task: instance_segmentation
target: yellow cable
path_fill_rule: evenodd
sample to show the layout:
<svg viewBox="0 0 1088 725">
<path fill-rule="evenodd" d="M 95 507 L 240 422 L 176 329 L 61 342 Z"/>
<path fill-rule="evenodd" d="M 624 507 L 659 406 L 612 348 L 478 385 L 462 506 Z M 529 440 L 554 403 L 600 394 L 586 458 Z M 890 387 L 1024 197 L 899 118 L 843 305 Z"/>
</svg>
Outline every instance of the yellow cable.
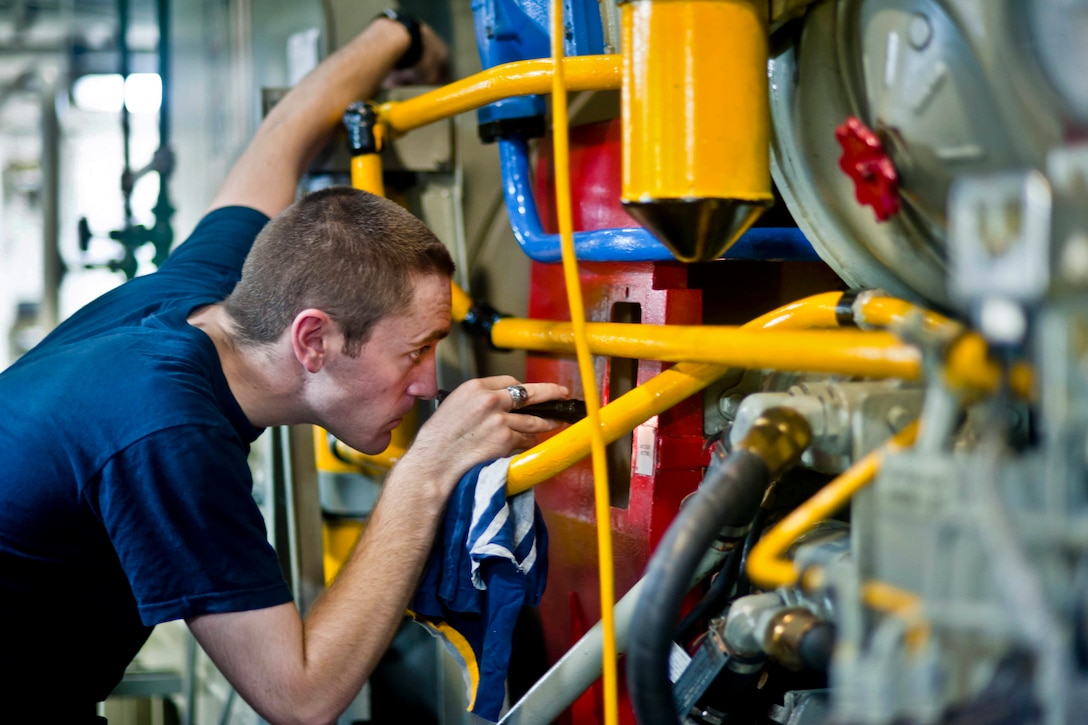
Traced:
<svg viewBox="0 0 1088 725">
<path fill-rule="evenodd" d="M 551 46 L 554 68 L 552 79 L 552 112 L 556 211 L 561 242 L 562 260 L 574 334 L 577 358 L 590 427 L 591 449 L 598 541 L 601 619 L 603 634 L 603 676 L 605 725 L 618 725 L 617 649 L 615 638 L 613 557 L 611 533 L 611 516 L 604 442 L 600 422 L 600 406 L 593 364 L 585 329 L 585 315 L 573 238 L 568 138 L 568 112 L 565 80 L 563 10 L 561 0 L 552 0 Z"/>
</svg>

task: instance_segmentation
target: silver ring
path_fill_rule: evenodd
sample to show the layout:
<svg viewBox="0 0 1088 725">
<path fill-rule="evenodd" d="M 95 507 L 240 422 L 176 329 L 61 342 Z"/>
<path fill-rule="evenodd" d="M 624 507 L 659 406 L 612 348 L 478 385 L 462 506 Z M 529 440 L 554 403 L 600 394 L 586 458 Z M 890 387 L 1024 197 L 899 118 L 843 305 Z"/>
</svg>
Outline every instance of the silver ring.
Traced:
<svg viewBox="0 0 1088 725">
<path fill-rule="evenodd" d="M 511 411 L 519 409 L 525 405 L 528 399 L 528 392 L 522 385 L 511 385 L 506 388 L 511 397 L 512 403 Z"/>
</svg>

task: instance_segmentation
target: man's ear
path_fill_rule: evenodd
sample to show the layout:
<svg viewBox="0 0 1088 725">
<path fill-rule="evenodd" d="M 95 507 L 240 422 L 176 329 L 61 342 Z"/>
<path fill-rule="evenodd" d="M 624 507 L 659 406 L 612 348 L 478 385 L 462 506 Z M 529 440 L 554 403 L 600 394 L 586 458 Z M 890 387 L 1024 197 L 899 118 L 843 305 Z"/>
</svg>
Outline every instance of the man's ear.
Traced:
<svg viewBox="0 0 1088 725">
<path fill-rule="evenodd" d="M 324 311 L 312 308 L 301 311 L 293 320 L 290 331 L 290 336 L 294 355 L 307 372 L 314 373 L 320 371 L 325 364 L 328 356 L 338 343 L 339 335 L 338 327 Z"/>
</svg>

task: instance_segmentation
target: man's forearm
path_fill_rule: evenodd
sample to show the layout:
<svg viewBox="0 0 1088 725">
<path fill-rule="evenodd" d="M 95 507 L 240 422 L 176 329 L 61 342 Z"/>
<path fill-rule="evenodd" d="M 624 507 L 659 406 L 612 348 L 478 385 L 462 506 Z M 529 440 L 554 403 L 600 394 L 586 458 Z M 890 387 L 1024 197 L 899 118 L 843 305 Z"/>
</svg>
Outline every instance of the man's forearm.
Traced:
<svg viewBox="0 0 1088 725">
<path fill-rule="evenodd" d="M 307 654 L 342 662 L 345 653 L 337 651 L 348 641 L 355 641 L 350 667 L 360 683 L 371 673 L 393 637 L 415 590 L 440 520 L 451 483 L 437 480 L 438 474 L 427 467 L 415 467 L 402 460 L 386 479 L 381 496 L 359 542 L 331 587 L 315 604 L 305 622 Z"/>
<path fill-rule="evenodd" d="M 275 723 L 322 723 L 332 721 L 347 707 L 377 665 L 402 620 L 408 602 L 415 589 L 443 509 L 445 492 L 452 484 L 428 467 L 408 464 L 391 471 L 381 497 L 359 543 L 329 590 L 321 596 L 303 622 L 293 604 L 253 611 L 206 615 L 188 621 L 196 638 L 243 697 L 266 719 Z"/>
</svg>

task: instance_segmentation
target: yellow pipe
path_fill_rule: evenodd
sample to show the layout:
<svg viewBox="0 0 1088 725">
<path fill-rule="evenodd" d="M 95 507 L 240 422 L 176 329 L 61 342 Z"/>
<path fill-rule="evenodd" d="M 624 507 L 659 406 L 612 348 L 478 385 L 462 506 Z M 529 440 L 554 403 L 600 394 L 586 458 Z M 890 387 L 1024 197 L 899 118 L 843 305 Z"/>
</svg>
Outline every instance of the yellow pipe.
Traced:
<svg viewBox="0 0 1088 725">
<path fill-rule="evenodd" d="M 876 294 L 864 294 L 849 312 L 851 322 L 863 327 L 886 328 L 903 324 L 915 316 L 920 316 L 926 328 L 933 329 L 960 327 L 959 323 L 935 312 L 898 298 Z M 757 326 L 765 330 L 780 327 L 788 321 L 792 327 L 818 328 L 836 328 L 844 325 L 839 319 L 840 307 L 844 292 L 827 292 L 813 295 L 783 306 L 751 321 L 744 327 Z"/>
<path fill-rule="evenodd" d="M 960 324 L 940 314 L 898 298 L 876 295 L 869 295 L 861 303 L 859 312 L 856 316 L 859 325 L 885 328 L 906 323 L 913 317 L 920 317 L 926 329 L 935 330 L 960 328 Z"/>
<path fill-rule="evenodd" d="M 322 436 L 315 439 L 319 444 L 318 450 L 320 470 L 328 470 L 320 466 L 321 457 L 327 451 L 343 465 L 347 464 L 351 466 L 350 470 L 358 472 L 361 468 L 367 473 L 380 474 L 388 471 L 404 454 L 411 443 L 418 427 L 416 410 L 412 409 L 392 432 L 389 445 L 379 454 L 366 454 L 352 448 L 341 441 L 332 438 L 320 428 Z"/>
<path fill-rule="evenodd" d="M 666 410 L 708 386 L 728 371 L 728 366 L 707 364 L 681 363 L 661 373 L 611 402 L 600 410 L 600 429 L 605 443 L 613 442 L 649 418 Z M 591 422 L 586 418 L 562 431 L 543 443 L 514 457 L 511 462 L 508 475 L 508 492 L 512 495 L 528 489 L 558 474 L 586 456 L 590 451 L 589 437 Z"/>
<path fill-rule="evenodd" d="M 352 184 L 354 188 L 365 190 L 380 196 L 384 196 L 383 168 L 380 153 L 365 153 L 351 157 L 351 174 Z M 374 133 L 378 135 L 378 129 Z M 377 128 L 381 129 L 380 123 Z"/>
<path fill-rule="evenodd" d="M 586 405 L 591 445 L 598 552 L 599 590 L 602 630 L 602 658 L 604 701 L 604 718 L 606 725 L 616 725 L 618 721 L 618 653 L 616 641 L 614 609 L 615 605 L 611 511 L 605 446 L 601 430 L 599 397 L 594 366 L 586 335 L 585 313 L 574 244 L 569 159 L 569 145 L 567 95 L 563 58 L 565 35 L 563 23 L 563 0 L 552 0 L 551 47 L 554 65 L 552 84 L 553 136 L 556 210 L 564 276 L 574 334 L 577 360 Z"/>
<path fill-rule="evenodd" d="M 374 455 L 362 453 L 329 436 L 325 430 L 315 427 L 315 445 L 319 470 L 341 470 L 346 466 L 357 473 L 360 469 L 372 473 L 386 472 L 402 456 L 414 435 L 415 421 L 414 417 L 405 419 L 393 432 L 390 444 L 382 453 Z M 383 167 L 380 153 L 362 153 L 351 156 L 351 179 L 353 187 L 384 197 Z M 381 149 L 385 131 L 381 123 L 377 123 L 374 128 L 377 150 Z"/>
<path fill-rule="evenodd" d="M 900 341 L 890 333 L 853 330 L 796 330 L 764 331 L 728 326 L 665 326 L 619 323 L 587 323 L 587 329 L 592 353 L 624 358 L 707 363 L 743 368 L 835 373 L 871 377 L 920 378 L 921 358 L 917 349 Z M 541 320 L 501 319 L 492 328 L 492 342 L 499 347 L 569 354 L 574 347 L 570 323 Z"/>
<path fill-rule="evenodd" d="M 451 300 L 452 304 L 451 315 L 453 321 L 459 323 L 465 320 L 472 306 L 473 302 L 470 296 L 455 282 L 451 280 Z"/>
<path fill-rule="evenodd" d="M 885 454 L 913 444 L 919 426 L 916 421 L 892 437 L 888 444 L 864 457 L 802 504 L 762 537 L 748 555 L 748 573 L 751 581 L 761 588 L 769 589 L 796 584 L 800 575 L 794 563 L 784 556 L 796 539 L 809 530 L 818 522 L 828 517 L 843 507 L 856 492 L 868 485 L 874 479 Z"/>
<path fill-rule="evenodd" d="M 988 345 L 983 337 L 973 331 L 964 334 L 952 343 L 946 356 L 944 373 L 947 384 L 954 390 L 970 392 L 989 392 L 998 389 L 1006 375 L 1006 370 L 990 357 Z M 1032 369 L 1027 363 L 1019 362 L 1012 365 L 1007 372 L 1009 389 L 1017 395 L 1026 399 L 1032 397 L 1034 386 L 1034 374 Z"/>
<path fill-rule="evenodd" d="M 315 454 L 315 464 L 318 471 L 334 473 L 357 473 L 359 469 L 357 465 L 350 463 L 335 450 L 335 446 L 342 445 L 337 441 L 324 429 L 315 425 L 313 429 L 313 438 Z"/>
<path fill-rule="evenodd" d="M 1009 388 L 1021 398 L 1031 398 L 1035 378 L 1032 368 L 1025 362 L 1014 363 L 1007 372 L 990 357 L 987 342 L 976 332 L 964 332 L 949 345 L 945 361 L 945 379 L 952 389 L 970 394 L 987 393 L 996 390 L 1007 374 Z M 960 323 L 935 312 L 898 298 L 873 295 L 863 300 L 857 315 L 859 324 L 885 328 L 908 323 L 914 318 L 920 318 L 925 329 L 953 335 L 963 329 Z"/>
<path fill-rule="evenodd" d="M 356 544 L 366 525 L 362 520 L 342 518 L 330 518 L 326 517 L 323 522 L 322 530 L 323 552 L 323 562 L 326 587 L 331 585 Z"/>
<path fill-rule="evenodd" d="M 778 311 L 756 318 L 775 332 L 762 332 L 745 327 L 717 326 L 658 326 L 617 323 L 591 323 L 587 325 L 592 353 L 617 357 L 678 362 L 718 363 L 734 367 L 827 373 L 880 378 L 920 379 L 921 375 L 921 354 L 917 348 L 902 342 L 892 333 L 852 330 L 795 330 L 783 324 Z M 987 393 L 998 389 L 1006 372 L 989 355 L 988 345 L 981 336 L 970 331 L 951 343 L 946 358 L 946 381 L 954 389 L 970 393 Z M 559 353 L 572 352 L 573 340 L 569 323 L 540 320 L 504 318 L 493 325 L 491 339 L 497 347 Z M 1019 362 L 1008 370 L 1008 386 L 1018 397 L 1031 398 L 1034 378 L 1031 366 Z M 827 298 L 820 298 L 816 309 L 806 312 L 800 323 L 827 323 L 827 309 L 817 309 Z"/>
<path fill-rule="evenodd" d="M 872 580 L 862 584 L 861 595 L 862 602 L 871 608 L 899 617 L 907 623 L 906 643 L 909 650 L 917 652 L 928 639 L 930 631 L 929 625 L 922 616 L 922 599 L 918 595 L 884 582 Z"/>
<path fill-rule="evenodd" d="M 335 456 L 346 463 L 366 469 L 370 472 L 378 473 L 388 471 L 403 456 L 407 449 L 404 445 L 391 442 L 389 446 L 379 454 L 365 454 L 350 447 L 338 440 L 334 440 L 330 445 Z M 395 433 L 401 429 L 398 425 Z"/>
<path fill-rule="evenodd" d="M 875 581 L 870 581 L 863 586 L 862 598 L 865 603 L 874 608 L 884 611 L 898 612 L 907 617 L 917 615 L 921 609 L 921 598 L 917 595 L 886 583 Z"/>
<path fill-rule="evenodd" d="M 837 316 L 838 304 L 843 295 L 843 292 L 828 292 L 814 295 L 783 306 L 754 319 L 742 327 L 748 328 L 767 329 L 782 329 L 805 328 L 815 329 L 826 328 L 836 328 L 840 324 Z"/>
<path fill-rule="evenodd" d="M 1032 368 L 1025 362 L 1015 363 L 1006 371 L 990 357 L 988 345 L 977 332 L 964 332 L 949 345 L 945 361 L 945 379 L 952 389 L 971 394 L 992 392 L 997 389 L 1007 374 L 1009 389 L 1021 398 L 1030 398 L 1033 392 L 1034 376 Z M 873 295 L 863 300 L 857 316 L 859 324 L 885 328 L 908 323 L 914 318 L 920 318 L 926 330 L 944 332 L 952 336 L 963 329 L 961 324 L 938 313 L 897 298 Z"/>
<path fill-rule="evenodd" d="M 385 102 L 378 107 L 379 119 L 394 133 L 402 133 L 509 97 L 548 93 L 552 91 L 552 78 L 555 67 L 551 58 L 512 62 L 494 67 L 407 100 Z M 617 55 L 589 55 L 567 58 L 562 61 L 564 87 L 569 91 L 620 89 L 621 83 L 621 56 Z"/>
</svg>

